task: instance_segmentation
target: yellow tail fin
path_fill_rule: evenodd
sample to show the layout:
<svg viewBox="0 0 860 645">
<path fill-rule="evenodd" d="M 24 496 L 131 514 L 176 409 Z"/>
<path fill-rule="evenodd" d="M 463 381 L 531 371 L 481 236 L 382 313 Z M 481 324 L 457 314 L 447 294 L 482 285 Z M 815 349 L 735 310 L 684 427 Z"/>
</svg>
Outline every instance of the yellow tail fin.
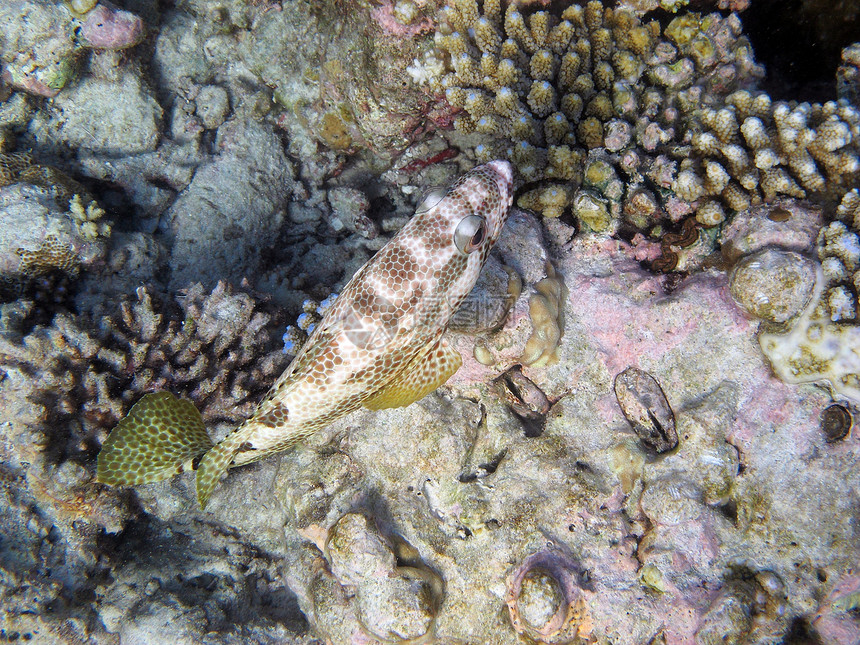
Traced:
<svg viewBox="0 0 860 645">
<path fill-rule="evenodd" d="M 126 417 L 122 419 L 106 440 L 98 456 L 96 482 L 112 485 L 132 485 L 162 481 L 182 471 L 183 464 L 211 449 L 213 445 L 207 433 L 200 413 L 190 401 L 179 399 L 169 392 L 157 392 L 145 395 L 131 409 Z"/>
<path fill-rule="evenodd" d="M 223 474 L 228 468 L 242 444 L 242 439 L 240 433 L 234 431 L 205 454 L 198 467 L 196 477 L 196 485 L 198 500 L 201 509 L 206 507 L 213 490 Z"/>
</svg>

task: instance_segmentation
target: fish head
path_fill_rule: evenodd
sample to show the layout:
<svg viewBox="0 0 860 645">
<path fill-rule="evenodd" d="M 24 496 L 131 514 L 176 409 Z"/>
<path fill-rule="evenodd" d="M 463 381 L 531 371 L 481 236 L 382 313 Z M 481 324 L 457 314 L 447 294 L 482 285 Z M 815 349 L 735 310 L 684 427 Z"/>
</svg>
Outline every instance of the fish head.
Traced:
<svg viewBox="0 0 860 645">
<path fill-rule="evenodd" d="M 419 205 L 413 218 L 395 239 L 401 237 L 400 243 L 411 248 L 412 255 L 423 258 L 425 278 L 417 288 L 423 293 L 423 306 L 415 309 L 416 318 L 423 318 L 425 332 L 444 330 L 450 318 L 473 288 L 494 244 L 498 239 L 509 214 L 513 199 L 513 171 L 510 162 L 497 160 L 474 168 L 454 182 L 446 191 L 429 193 Z"/>
<path fill-rule="evenodd" d="M 498 239 L 509 213 L 513 199 L 512 167 L 507 161 L 494 161 L 470 170 L 446 189 L 429 192 L 419 205 L 413 217 L 352 279 L 308 342 L 312 344 L 317 338 L 330 337 L 339 347 L 336 353 L 345 356 L 357 350 L 383 354 L 401 351 L 406 355 L 435 340 L 446 327 L 451 316 L 472 289 L 492 247 Z"/>
<path fill-rule="evenodd" d="M 425 258 L 425 266 L 432 272 L 424 284 L 427 291 L 437 298 L 447 298 L 456 308 L 473 287 L 492 247 L 498 239 L 509 214 L 513 199 L 513 173 L 511 164 L 507 161 L 497 160 L 474 168 L 456 181 L 446 190 L 430 192 L 419 205 L 414 218 L 402 231 L 404 244 L 411 247 L 414 253 Z"/>
<path fill-rule="evenodd" d="M 496 160 L 475 168 L 461 177 L 446 189 L 436 189 L 427 194 L 416 209 L 416 217 L 424 217 L 432 226 L 425 227 L 425 232 L 436 233 L 427 236 L 426 244 L 440 247 L 450 253 L 469 255 L 476 253 L 475 258 L 480 258 L 482 265 L 487 254 L 498 239 L 510 211 L 513 197 L 512 166 L 508 161 Z"/>
</svg>

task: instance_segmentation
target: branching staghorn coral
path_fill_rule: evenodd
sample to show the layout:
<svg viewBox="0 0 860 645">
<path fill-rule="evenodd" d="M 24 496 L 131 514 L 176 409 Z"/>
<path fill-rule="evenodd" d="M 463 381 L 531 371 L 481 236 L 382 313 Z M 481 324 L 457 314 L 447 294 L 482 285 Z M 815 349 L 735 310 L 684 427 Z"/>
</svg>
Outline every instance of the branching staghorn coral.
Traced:
<svg viewBox="0 0 860 645">
<path fill-rule="evenodd" d="M 520 197 L 519 204 L 555 218 L 569 208 L 589 229 L 614 233 L 622 219 L 641 231 L 667 217 L 676 223 L 694 212 L 700 225 L 713 226 L 724 220 L 727 210 L 738 210 L 778 195 L 803 196 L 844 191 L 857 177 L 858 112 L 844 103 L 802 104 L 775 102 L 753 88 L 764 72 L 755 62 L 737 16 L 686 14 L 678 16 L 661 32 L 658 22 L 642 23 L 630 13 L 606 7 L 597 0 L 567 7 L 559 15 L 546 11 L 527 12 L 515 2 L 503 7 L 500 0 L 456 0 L 444 11 L 445 23 L 437 34 L 437 45 L 449 54 L 451 71 L 436 82 L 450 103 L 464 111 L 454 123 L 458 131 L 483 133 L 488 139 L 474 150 L 479 160 L 504 155 L 514 162 L 523 181 L 541 183 Z"/>
<path fill-rule="evenodd" d="M 57 461 L 73 458 L 88 462 L 108 432 L 143 393 L 163 389 L 192 400 L 208 424 L 221 421 L 237 422 L 246 418 L 288 361 L 278 346 L 276 330 L 284 326 L 274 311 L 247 293 L 234 291 L 222 282 L 209 294 L 199 285 L 192 286 L 172 303 L 145 286 L 138 289 L 135 298 L 121 301 L 117 312 L 95 322 L 84 316 L 57 314 L 50 326 L 39 326 L 25 335 L 10 330 L 0 336 L 0 370 L 16 370 L 28 376 L 34 390 L 30 398 L 44 407 L 45 434 L 65 434 L 66 442 L 52 440 L 52 450 L 58 451 Z"/>
</svg>

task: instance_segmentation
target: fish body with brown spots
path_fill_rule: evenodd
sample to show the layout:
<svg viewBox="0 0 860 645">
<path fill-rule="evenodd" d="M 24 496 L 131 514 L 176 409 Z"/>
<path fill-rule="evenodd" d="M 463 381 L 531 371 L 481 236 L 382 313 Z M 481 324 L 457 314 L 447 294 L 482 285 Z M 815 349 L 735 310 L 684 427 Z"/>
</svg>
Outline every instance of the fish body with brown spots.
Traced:
<svg viewBox="0 0 860 645">
<path fill-rule="evenodd" d="M 471 290 L 510 212 L 513 194 L 511 165 L 504 161 L 494 161 L 469 171 L 446 190 L 429 193 L 404 228 L 353 276 L 285 372 L 281 375 L 252 416 L 221 441 L 212 446 L 197 410 L 189 403 L 164 392 L 145 395 L 107 438 L 98 459 L 97 480 L 107 484 L 130 485 L 167 479 L 201 457 L 197 470 L 197 495 L 202 507 L 227 468 L 252 462 L 290 447 L 344 415 L 361 407 L 376 409 L 409 405 L 445 382 L 461 365 L 461 357 L 443 338 L 449 320 Z"/>
</svg>

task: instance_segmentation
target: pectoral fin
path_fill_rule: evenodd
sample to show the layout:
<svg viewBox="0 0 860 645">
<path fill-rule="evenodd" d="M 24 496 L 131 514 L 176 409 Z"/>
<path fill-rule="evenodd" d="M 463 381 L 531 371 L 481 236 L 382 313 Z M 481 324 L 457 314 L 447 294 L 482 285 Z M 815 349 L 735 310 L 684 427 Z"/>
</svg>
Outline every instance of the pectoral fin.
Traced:
<svg viewBox="0 0 860 645">
<path fill-rule="evenodd" d="M 132 485 L 155 482 L 167 479 L 181 471 L 184 463 L 204 453 L 213 446 L 199 412 L 190 401 L 177 398 L 169 392 L 157 392 L 148 394 L 141 398 L 108 436 L 98 456 L 96 481 L 111 485 Z"/>
<path fill-rule="evenodd" d="M 421 354 L 408 364 L 396 379 L 384 387 L 364 403 L 365 407 L 373 410 L 406 406 L 424 397 L 448 380 L 462 365 L 462 359 L 458 352 L 448 345 L 447 341 L 440 339 L 429 351 Z"/>
</svg>

